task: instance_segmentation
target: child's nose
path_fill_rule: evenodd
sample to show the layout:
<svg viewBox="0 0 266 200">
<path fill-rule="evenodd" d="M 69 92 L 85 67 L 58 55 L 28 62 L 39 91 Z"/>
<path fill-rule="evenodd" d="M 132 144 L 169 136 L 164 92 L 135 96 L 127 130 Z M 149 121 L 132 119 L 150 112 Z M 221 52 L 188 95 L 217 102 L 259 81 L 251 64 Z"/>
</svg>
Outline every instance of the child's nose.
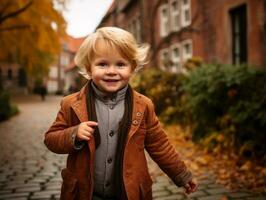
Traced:
<svg viewBox="0 0 266 200">
<path fill-rule="evenodd" d="M 110 74 L 116 74 L 116 67 L 114 65 L 110 65 L 107 69 L 107 73 Z"/>
</svg>

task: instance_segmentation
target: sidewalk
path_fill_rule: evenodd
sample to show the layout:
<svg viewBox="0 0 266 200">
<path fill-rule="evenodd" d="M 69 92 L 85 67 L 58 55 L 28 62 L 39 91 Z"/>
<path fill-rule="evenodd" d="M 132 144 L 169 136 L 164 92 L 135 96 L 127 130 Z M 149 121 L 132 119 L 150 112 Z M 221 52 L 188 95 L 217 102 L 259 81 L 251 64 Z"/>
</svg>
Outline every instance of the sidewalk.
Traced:
<svg viewBox="0 0 266 200">
<path fill-rule="evenodd" d="M 19 97 L 15 101 L 18 105 L 21 113 L 7 121 L 0 123 L 0 200 L 54 200 L 59 198 L 62 179 L 60 173 L 61 169 L 65 167 L 66 156 L 55 154 L 47 150 L 43 143 L 43 134 L 52 123 L 60 106 L 59 104 L 62 97 L 54 96 L 48 96 L 46 101 L 41 101 L 39 96 Z M 198 200 L 225 200 L 229 199 L 236 200 L 259 200 L 266 199 L 266 197 L 257 197 L 250 193 L 242 191 L 231 191 L 224 188 L 223 186 L 215 184 L 215 181 L 210 174 L 204 172 L 196 177 L 200 186 L 197 192 L 187 197 L 183 194 L 182 189 L 178 189 L 158 168 L 149 158 L 149 164 L 150 172 L 154 181 L 153 188 L 153 200 L 183 200 L 187 199 Z"/>
</svg>

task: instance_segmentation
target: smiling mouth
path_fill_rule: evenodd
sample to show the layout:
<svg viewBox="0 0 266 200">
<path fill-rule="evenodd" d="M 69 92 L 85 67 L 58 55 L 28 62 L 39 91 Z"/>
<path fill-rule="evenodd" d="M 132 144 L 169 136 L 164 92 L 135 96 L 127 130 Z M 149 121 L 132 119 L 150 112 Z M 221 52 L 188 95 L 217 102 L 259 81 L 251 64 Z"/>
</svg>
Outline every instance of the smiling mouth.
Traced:
<svg viewBox="0 0 266 200">
<path fill-rule="evenodd" d="M 104 79 L 105 82 L 109 82 L 112 83 L 120 81 L 118 80 L 108 79 Z"/>
</svg>

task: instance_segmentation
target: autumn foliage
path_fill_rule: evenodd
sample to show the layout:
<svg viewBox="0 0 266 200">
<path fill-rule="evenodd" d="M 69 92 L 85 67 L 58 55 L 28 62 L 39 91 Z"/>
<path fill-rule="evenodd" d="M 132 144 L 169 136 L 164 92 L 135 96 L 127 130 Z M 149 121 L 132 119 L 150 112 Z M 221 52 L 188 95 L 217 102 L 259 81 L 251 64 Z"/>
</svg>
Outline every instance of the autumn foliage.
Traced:
<svg viewBox="0 0 266 200">
<path fill-rule="evenodd" d="M 177 124 L 186 129 L 189 133 L 186 137 L 191 138 L 205 151 L 216 155 L 220 160 L 219 164 L 224 166 L 224 171 L 217 169 L 221 176 L 234 179 L 242 173 L 245 175 L 239 183 L 244 184 L 252 175 L 259 181 L 251 184 L 247 187 L 261 187 L 266 183 L 255 174 L 260 174 L 265 178 L 265 172 L 261 166 L 264 166 L 266 162 L 265 154 L 266 150 L 264 143 L 266 140 L 265 129 L 266 131 L 266 100 L 265 96 L 266 92 L 266 72 L 246 65 L 240 66 L 214 65 L 202 65 L 200 66 L 194 66 L 185 74 L 173 74 L 165 71 L 148 69 L 134 77 L 133 86 L 139 91 L 145 94 L 151 98 L 156 106 L 156 111 L 162 121 L 166 124 Z M 223 164 L 223 160 L 227 161 Z"/>
<path fill-rule="evenodd" d="M 55 56 L 57 56 L 60 50 L 60 43 L 59 38 L 65 34 L 65 21 L 61 14 L 55 7 L 54 3 L 60 4 L 59 0 L 55 1 L 51 0 L 18 0 L 14 1 L 6 0 L 0 0 L 0 62 L 11 63 L 17 63 L 26 68 L 29 74 L 33 74 L 38 73 L 38 77 L 48 73 L 48 67 L 54 60 Z"/>
</svg>

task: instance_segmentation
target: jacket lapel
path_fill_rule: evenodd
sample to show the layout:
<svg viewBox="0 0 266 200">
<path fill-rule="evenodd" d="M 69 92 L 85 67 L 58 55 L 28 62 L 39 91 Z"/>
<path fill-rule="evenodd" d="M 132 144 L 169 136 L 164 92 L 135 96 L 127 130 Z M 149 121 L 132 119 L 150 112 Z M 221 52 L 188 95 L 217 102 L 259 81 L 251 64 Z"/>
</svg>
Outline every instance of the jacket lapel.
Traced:
<svg viewBox="0 0 266 200">
<path fill-rule="evenodd" d="M 86 93 L 87 87 L 87 83 L 80 91 L 78 95 L 77 100 L 74 102 L 73 102 L 71 106 L 77 116 L 81 123 L 82 122 L 88 121 L 88 117 L 87 108 L 86 98 L 87 92 Z"/>
<path fill-rule="evenodd" d="M 126 144 L 130 139 L 136 132 L 139 127 L 141 122 L 144 115 L 145 107 L 143 103 L 141 103 L 141 97 L 138 93 L 134 91 L 133 96 L 133 104 L 132 121 L 127 139 L 127 140 Z M 73 102 L 71 106 L 76 114 L 81 123 L 89 120 L 88 117 L 87 108 L 86 97 L 88 89 L 88 84 L 86 84 L 80 91 L 78 95 L 77 101 Z M 95 145 L 94 139 L 93 139 L 89 141 L 89 146 L 91 153 Z"/>
<path fill-rule="evenodd" d="M 136 92 L 134 90 L 133 97 L 133 107 L 132 118 L 132 122 L 130 127 L 128 136 L 127 141 L 127 143 L 134 134 L 135 134 L 139 127 L 141 123 L 142 119 L 144 115 L 145 108 L 144 104 L 140 101 L 141 96 Z"/>
<path fill-rule="evenodd" d="M 81 123 L 82 122 L 89 121 L 88 117 L 87 108 L 86 96 L 88 91 L 88 84 L 86 84 L 80 91 L 78 95 L 77 100 L 71 104 L 71 106 L 77 116 Z M 90 150 L 91 155 L 94 156 L 93 151 L 94 153 L 95 146 L 95 142 L 93 137 L 92 139 L 88 141 L 88 145 Z"/>
</svg>

